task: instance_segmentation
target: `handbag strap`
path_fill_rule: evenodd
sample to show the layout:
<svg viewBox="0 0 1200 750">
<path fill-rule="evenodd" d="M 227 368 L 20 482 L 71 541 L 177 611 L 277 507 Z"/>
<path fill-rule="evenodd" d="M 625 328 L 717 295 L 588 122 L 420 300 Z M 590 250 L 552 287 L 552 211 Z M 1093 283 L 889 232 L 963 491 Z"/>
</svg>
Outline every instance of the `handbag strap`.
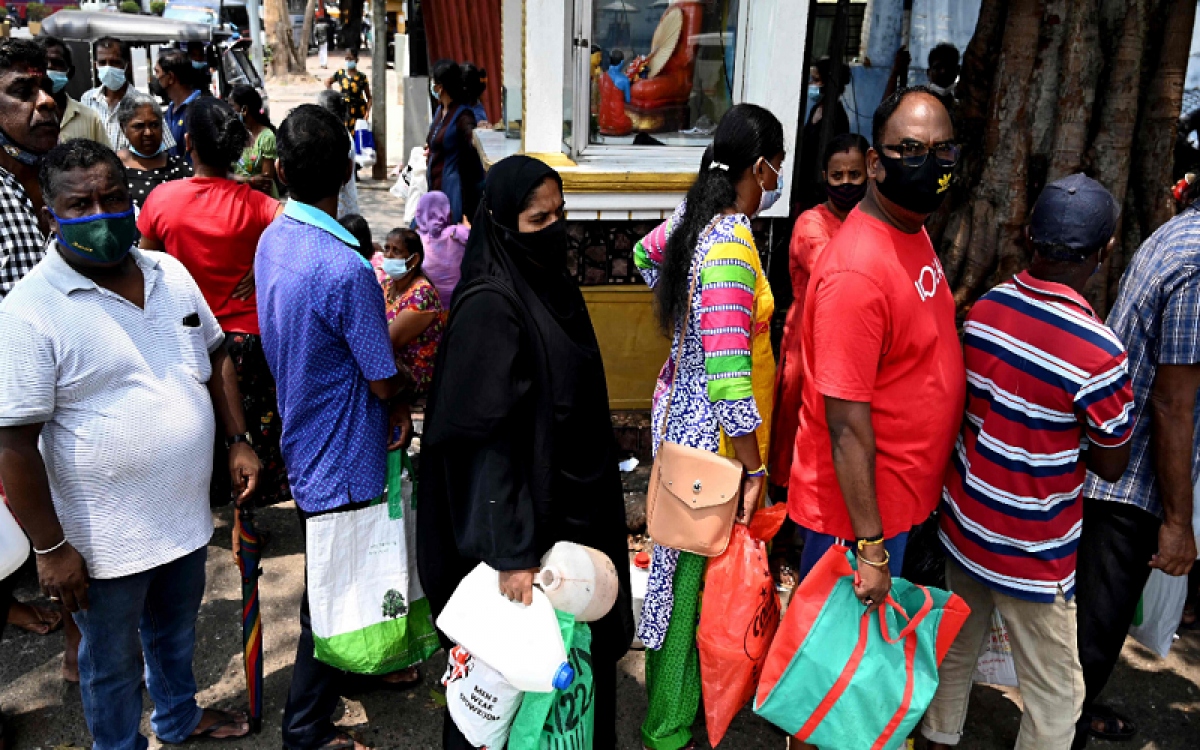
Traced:
<svg viewBox="0 0 1200 750">
<path fill-rule="evenodd" d="M 660 424 L 660 437 L 665 438 L 669 417 L 673 403 L 677 385 L 679 380 L 682 355 L 689 327 L 693 299 L 699 277 L 699 271 L 703 261 L 703 255 L 697 260 L 693 260 L 689 293 L 678 346 L 674 353 L 674 367 L 672 375 L 672 381 L 667 403 Z M 698 248 L 704 242 L 723 216 L 719 214 L 710 221 L 697 242 Z"/>
</svg>

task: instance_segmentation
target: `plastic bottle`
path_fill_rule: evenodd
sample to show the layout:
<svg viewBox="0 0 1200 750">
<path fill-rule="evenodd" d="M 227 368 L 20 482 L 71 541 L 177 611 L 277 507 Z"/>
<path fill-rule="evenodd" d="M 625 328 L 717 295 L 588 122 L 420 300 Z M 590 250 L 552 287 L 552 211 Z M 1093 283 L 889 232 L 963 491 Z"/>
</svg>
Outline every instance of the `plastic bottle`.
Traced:
<svg viewBox="0 0 1200 750">
<path fill-rule="evenodd" d="M 615 603 L 618 591 L 618 581 L 615 567 L 608 556 L 592 548 L 569 542 L 558 542 L 541 560 L 542 569 L 535 580 L 556 610 L 574 615 L 578 622 L 594 622 L 607 614 Z"/>
<path fill-rule="evenodd" d="M 21 566 L 28 557 L 30 550 L 29 542 L 5 503 L 0 499 L 0 579 L 6 578 Z"/>
<path fill-rule="evenodd" d="M 510 683 L 522 692 L 548 692 L 565 689 L 573 683 L 575 675 L 569 663 L 555 612 L 546 595 L 535 586 L 532 591 L 533 603 L 529 606 L 510 601 L 500 593 L 497 572 L 482 562 L 461 582 L 435 623 L 449 638 L 495 669 Z"/>
<path fill-rule="evenodd" d="M 644 645 L 636 635 L 641 623 L 643 606 L 648 586 L 651 561 L 650 553 L 643 551 L 636 554 L 630 566 L 632 604 L 635 626 L 635 635 L 631 646 L 636 649 L 644 649 Z"/>
</svg>

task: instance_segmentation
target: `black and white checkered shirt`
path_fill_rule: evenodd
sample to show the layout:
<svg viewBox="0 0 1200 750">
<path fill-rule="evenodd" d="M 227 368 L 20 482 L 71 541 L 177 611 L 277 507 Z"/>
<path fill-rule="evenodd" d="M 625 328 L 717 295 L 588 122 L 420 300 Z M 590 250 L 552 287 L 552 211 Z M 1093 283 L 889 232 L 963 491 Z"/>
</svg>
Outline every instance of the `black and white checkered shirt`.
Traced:
<svg viewBox="0 0 1200 750">
<path fill-rule="evenodd" d="M 4 298 L 16 283 L 38 264 L 45 253 L 45 237 L 40 229 L 32 203 L 24 188 L 13 174 L 0 166 L 0 299 Z"/>
</svg>

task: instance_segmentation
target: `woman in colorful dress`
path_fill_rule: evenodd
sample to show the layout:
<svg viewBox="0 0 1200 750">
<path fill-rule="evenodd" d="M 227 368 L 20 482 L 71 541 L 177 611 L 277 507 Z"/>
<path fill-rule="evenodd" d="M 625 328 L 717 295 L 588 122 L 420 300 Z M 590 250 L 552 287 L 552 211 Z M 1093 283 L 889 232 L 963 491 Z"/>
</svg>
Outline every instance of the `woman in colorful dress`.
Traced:
<svg viewBox="0 0 1200 750">
<path fill-rule="evenodd" d="M 325 82 L 327 89 L 337 86 L 345 101 L 347 110 L 345 122 L 347 128 L 353 133 L 357 120 L 367 118 L 371 108 L 372 100 L 368 79 L 363 73 L 357 70 L 358 54 L 354 49 L 347 49 L 344 67 L 338 71 Z"/>
<path fill-rule="evenodd" d="M 840 228 L 848 213 L 860 202 L 867 189 L 865 156 L 869 146 L 865 138 L 857 134 L 842 134 L 833 138 L 826 148 L 822 164 L 822 180 L 827 197 L 826 201 L 802 213 L 795 222 L 789 248 L 789 263 L 793 294 L 793 302 L 787 313 L 781 346 L 775 393 L 775 415 L 772 421 L 771 455 L 768 463 L 773 486 L 784 488 L 788 486 L 795 439 L 798 426 L 803 377 L 800 333 L 808 283 L 819 255 Z"/>
<path fill-rule="evenodd" d="M 252 86 L 240 84 L 233 87 L 228 97 L 229 102 L 250 134 L 250 142 L 235 165 L 234 172 L 238 182 L 248 182 L 252 187 L 278 199 L 279 195 L 276 183 L 275 162 L 277 155 L 276 135 L 267 115 L 260 95 Z"/>
<path fill-rule="evenodd" d="M 460 66 L 449 60 L 441 60 L 433 65 L 430 90 L 438 103 L 427 138 L 427 187 L 429 192 L 439 190 L 445 193 L 450 201 L 453 223 L 459 223 L 464 216 L 473 216 L 479 201 L 484 175 L 482 163 L 473 142 L 476 118 L 467 102 L 468 95 Z"/>
<path fill-rule="evenodd" d="M 775 365 L 770 342 L 770 323 L 775 304 L 751 232 L 750 219 L 779 200 L 784 185 L 779 173 L 785 155 L 782 124 L 768 111 L 753 104 L 738 104 L 723 117 L 704 156 L 698 178 L 673 216 L 638 243 L 634 251 L 637 267 L 655 294 L 661 325 L 673 338 L 672 353 L 659 375 L 652 412 L 656 455 L 663 438 L 658 427 L 665 422 L 665 440 L 737 458 L 745 467 L 739 523 L 748 523 L 763 496 Z M 699 614 L 699 594 L 707 558 L 655 544 L 649 583 L 638 634 L 646 647 L 646 680 L 649 704 L 642 730 L 643 745 L 651 750 L 675 750 L 694 747 L 691 730 L 699 705 L 701 685 L 695 637 Z M 677 372 L 675 358 L 681 347 Z"/>
<path fill-rule="evenodd" d="M 381 263 L 389 332 L 398 365 L 402 365 L 412 376 L 413 385 L 409 393 L 409 403 L 426 397 L 433 378 L 433 367 L 438 345 L 441 339 L 446 317 L 438 292 L 423 271 L 425 252 L 419 235 L 413 230 L 397 228 L 390 232 L 385 241 Z"/>
</svg>

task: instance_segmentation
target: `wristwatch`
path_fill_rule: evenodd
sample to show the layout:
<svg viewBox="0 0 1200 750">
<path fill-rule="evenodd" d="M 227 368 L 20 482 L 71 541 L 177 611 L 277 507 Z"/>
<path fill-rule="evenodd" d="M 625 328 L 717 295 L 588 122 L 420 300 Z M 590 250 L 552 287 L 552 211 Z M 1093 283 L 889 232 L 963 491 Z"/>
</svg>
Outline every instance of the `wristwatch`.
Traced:
<svg viewBox="0 0 1200 750">
<path fill-rule="evenodd" d="M 230 448 L 234 445 L 240 443 L 245 443 L 252 447 L 253 447 L 253 443 L 252 434 L 248 431 L 241 434 L 235 435 L 226 439 L 226 447 Z"/>
</svg>

